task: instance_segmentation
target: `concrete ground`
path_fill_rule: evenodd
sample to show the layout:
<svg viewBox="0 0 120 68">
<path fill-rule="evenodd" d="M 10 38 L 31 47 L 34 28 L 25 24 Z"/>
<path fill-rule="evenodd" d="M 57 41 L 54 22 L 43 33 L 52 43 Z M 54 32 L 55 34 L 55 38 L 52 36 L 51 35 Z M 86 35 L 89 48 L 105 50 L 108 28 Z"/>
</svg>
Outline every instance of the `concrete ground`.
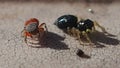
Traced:
<svg viewBox="0 0 120 68">
<path fill-rule="evenodd" d="M 52 2 L 49 3 L 45 2 L 0 2 L 0 68 L 120 68 L 120 43 L 119 45 L 120 39 L 120 6 L 120 2 L 102 3 L 90 3 L 90 4 L 82 2 L 73 2 L 75 3 L 69 2 Z M 97 48 L 90 48 L 90 46 L 87 46 L 83 47 L 83 46 L 79 44 L 78 40 L 64 33 L 54 25 L 53 26 L 53 22 L 60 16 L 65 14 L 71 14 L 76 15 L 79 17 L 85 18 L 89 18 L 93 20 L 97 20 L 99 23 L 105 27 L 107 31 L 116 36 L 107 36 L 99 32 L 97 34 L 93 34 L 92 41 L 96 44 Z M 46 40 L 46 45 L 43 46 L 45 47 L 39 48 L 34 48 L 27 46 L 24 42 L 22 37 L 21 36 L 21 32 L 24 27 L 24 22 L 30 18 L 34 17 L 39 19 L 41 23 L 44 22 L 47 24 L 48 29 L 49 33 L 48 32 L 45 42 Z M 76 50 L 81 49 L 90 58 L 84 57 L 80 57 L 76 55 Z M 89 8 L 93 9 L 94 13 L 93 14 L 89 12 L 88 11 Z"/>
</svg>

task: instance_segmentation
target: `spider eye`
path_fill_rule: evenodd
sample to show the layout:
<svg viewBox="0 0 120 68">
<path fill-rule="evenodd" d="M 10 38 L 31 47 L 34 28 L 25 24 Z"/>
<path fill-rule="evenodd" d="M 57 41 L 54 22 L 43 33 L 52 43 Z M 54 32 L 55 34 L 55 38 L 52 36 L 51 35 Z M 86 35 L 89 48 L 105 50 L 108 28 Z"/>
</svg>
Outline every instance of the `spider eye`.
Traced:
<svg viewBox="0 0 120 68">
<path fill-rule="evenodd" d="M 84 25 L 84 22 L 80 22 L 79 25 Z"/>
</svg>

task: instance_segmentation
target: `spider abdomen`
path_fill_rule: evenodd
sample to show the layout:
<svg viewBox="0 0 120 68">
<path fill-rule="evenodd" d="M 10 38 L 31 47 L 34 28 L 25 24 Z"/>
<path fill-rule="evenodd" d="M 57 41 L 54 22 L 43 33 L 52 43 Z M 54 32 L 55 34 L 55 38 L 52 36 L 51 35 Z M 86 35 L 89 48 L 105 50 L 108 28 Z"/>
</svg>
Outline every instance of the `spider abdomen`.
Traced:
<svg viewBox="0 0 120 68">
<path fill-rule="evenodd" d="M 63 29 L 67 29 L 67 27 L 70 27 L 71 28 L 76 26 L 77 25 L 77 21 L 78 21 L 77 17 L 73 15 L 64 15 L 60 17 L 55 21 L 55 25 L 59 26 L 58 27 L 58 28 Z"/>
</svg>

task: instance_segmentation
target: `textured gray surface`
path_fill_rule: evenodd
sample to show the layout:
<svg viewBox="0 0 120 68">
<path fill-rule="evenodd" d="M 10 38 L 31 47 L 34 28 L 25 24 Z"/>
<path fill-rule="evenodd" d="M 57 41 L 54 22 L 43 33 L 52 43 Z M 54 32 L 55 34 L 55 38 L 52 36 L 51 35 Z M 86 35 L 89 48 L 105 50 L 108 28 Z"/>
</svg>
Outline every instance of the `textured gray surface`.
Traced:
<svg viewBox="0 0 120 68">
<path fill-rule="evenodd" d="M 1 1 L 0 6 L 0 68 L 120 68 L 120 46 L 119 42 L 120 38 L 120 11 L 119 3 L 99 4 L 90 4 L 88 7 L 86 4 L 78 3 L 39 3 L 34 2 L 26 3 L 10 3 L 12 2 L 6 3 L 2 3 Z M 93 39 L 96 44 L 96 46 L 100 46 L 97 48 L 90 48 L 90 46 L 86 46 L 83 48 L 80 44 L 79 46 L 79 42 L 72 37 L 69 36 L 65 34 L 55 26 L 54 27 L 53 22 L 60 16 L 65 14 L 72 14 L 76 15 L 80 17 L 94 19 L 92 20 L 97 20 L 100 24 L 104 26 L 109 33 L 116 35 L 116 37 L 112 37 L 103 35 L 104 34 L 98 33 L 96 36 L 95 34 Z M 22 40 L 24 39 L 20 37 L 22 29 L 24 28 L 24 21 L 25 21 L 33 17 L 37 18 L 41 21 L 39 22 L 44 22 L 47 24 L 49 32 L 47 37 L 46 40 L 47 43 L 44 48 L 33 48 L 26 46 L 26 45 Z M 81 58 L 76 55 L 77 48 L 78 49 L 80 49 L 84 51 L 86 55 L 90 56 L 92 58 Z M 96 13 L 92 14 L 88 12 L 88 8 L 94 9 L 92 10 Z"/>
</svg>

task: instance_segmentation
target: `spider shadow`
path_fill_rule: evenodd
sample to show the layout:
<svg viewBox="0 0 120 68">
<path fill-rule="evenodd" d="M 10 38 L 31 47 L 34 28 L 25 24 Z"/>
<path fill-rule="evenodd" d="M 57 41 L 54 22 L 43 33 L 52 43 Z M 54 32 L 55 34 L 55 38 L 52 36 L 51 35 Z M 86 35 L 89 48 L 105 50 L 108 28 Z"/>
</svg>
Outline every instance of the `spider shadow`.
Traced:
<svg viewBox="0 0 120 68">
<path fill-rule="evenodd" d="M 36 45 L 40 45 L 38 46 L 32 46 L 30 47 L 37 48 L 49 48 L 53 49 L 62 50 L 69 49 L 68 46 L 69 45 L 67 45 L 63 42 L 62 42 L 65 38 L 61 36 L 59 36 L 59 35 L 52 32 L 47 32 L 46 36 L 45 34 L 45 39 L 41 41 L 43 42 L 41 43 L 33 44 Z"/>
<path fill-rule="evenodd" d="M 47 44 L 44 46 L 47 47 L 54 49 L 60 50 L 69 49 L 68 46 L 69 45 L 67 45 L 63 42 L 62 41 L 66 38 L 64 37 L 63 37 L 57 34 L 50 32 L 48 32 L 45 40 Z"/>
<path fill-rule="evenodd" d="M 106 34 L 102 32 L 97 31 L 91 34 L 89 34 L 89 36 L 91 40 L 96 46 L 97 48 L 101 48 L 106 46 L 104 44 L 116 46 L 117 45 L 120 43 L 120 40 L 114 38 L 117 36 L 110 34 Z"/>
</svg>

